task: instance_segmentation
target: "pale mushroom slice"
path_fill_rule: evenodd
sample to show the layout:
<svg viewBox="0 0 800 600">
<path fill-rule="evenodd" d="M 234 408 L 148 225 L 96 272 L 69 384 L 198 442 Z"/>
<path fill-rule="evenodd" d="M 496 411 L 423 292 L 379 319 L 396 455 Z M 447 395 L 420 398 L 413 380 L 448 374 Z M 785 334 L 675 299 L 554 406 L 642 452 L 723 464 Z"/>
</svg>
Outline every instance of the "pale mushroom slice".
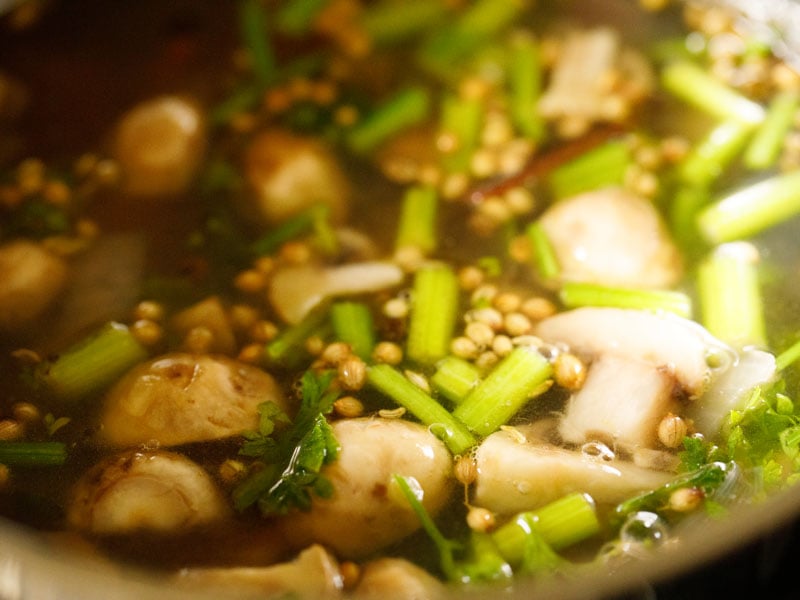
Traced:
<svg viewBox="0 0 800 600">
<path fill-rule="evenodd" d="M 618 459 L 607 452 L 572 451 L 556 446 L 535 438 L 527 439 L 524 427 L 513 432 L 500 431 L 488 436 L 477 449 L 475 455 L 477 474 L 472 502 L 499 514 L 506 515 L 538 508 L 573 492 L 587 493 L 599 504 L 613 504 L 639 493 L 659 487 L 675 476 L 671 473 L 640 467 L 631 462 Z"/>
<path fill-rule="evenodd" d="M 544 212 L 539 221 L 552 246 L 558 261 L 560 282 L 576 281 L 609 286 L 640 288 L 664 288 L 676 284 L 683 273 L 681 254 L 672 239 L 655 205 L 649 200 L 618 187 L 607 187 L 559 200 Z"/>
<path fill-rule="evenodd" d="M 165 451 L 130 452 L 110 457 L 87 471 L 75 486 L 72 499 L 67 509 L 67 520 L 71 527 L 102 535 L 121 535 L 144 531 L 163 533 L 175 533 L 184 532 L 198 526 L 219 521 L 231 516 L 229 506 L 208 473 L 185 456 Z"/>
<path fill-rule="evenodd" d="M 281 268 L 272 276 L 268 291 L 268 298 L 273 307 L 287 323 L 298 323 L 322 302 L 328 298 L 379 291 L 399 285 L 404 280 L 404 273 L 400 267 L 388 261 L 366 261 L 335 266 L 309 265 L 288 266 Z"/>
<path fill-rule="evenodd" d="M 293 597 L 323 600 L 342 597 L 343 580 L 337 560 L 322 545 L 314 544 L 303 550 L 294 560 L 263 567 L 225 567 L 189 568 L 181 570 L 176 577 L 177 583 L 182 587 L 218 592 L 227 596 L 233 589 L 238 594 L 255 594 L 259 597 Z"/>
<path fill-rule="evenodd" d="M 452 487 L 452 457 L 444 444 L 423 425 L 405 420 L 375 417 L 339 420 L 333 424 L 334 434 L 341 447 L 337 460 L 324 468 L 323 473 L 332 482 L 333 492 L 330 498 L 314 497 L 309 512 L 296 511 L 283 519 L 287 539 L 294 539 L 299 544 L 320 543 L 332 549 L 338 556 L 346 558 L 362 558 L 406 537 L 420 527 L 420 521 L 394 481 L 394 475 L 412 478 L 423 492 L 422 503 L 430 514 L 435 515 L 450 498 Z"/>
<path fill-rule="evenodd" d="M 157 443 L 162 446 L 169 446 L 227 438 L 258 427 L 258 405 L 270 400 L 285 412 L 290 408 L 277 382 L 270 374 L 257 367 L 222 356 L 197 355 L 178 352 L 160 356 L 135 367 L 119 380 L 106 395 L 101 420 L 100 436 L 104 442 L 120 447 Z"/>
<path fill-rule="evenodd" d="M 563 312 L 543 320 L 536 327 L 534 333 L 546 342 L 567 347 L 573 352 L 590 360 L 601 355 L 612 355 L 648 363 L 672 375 L 690 397 L 699 397 L 714 378 L 730 366 L 736 357 L 734 351 L 713 336 L 698 323 L 667 313 L 659 313 L 641 310 L 597 307 L 585 307 Z"/>
</svg>

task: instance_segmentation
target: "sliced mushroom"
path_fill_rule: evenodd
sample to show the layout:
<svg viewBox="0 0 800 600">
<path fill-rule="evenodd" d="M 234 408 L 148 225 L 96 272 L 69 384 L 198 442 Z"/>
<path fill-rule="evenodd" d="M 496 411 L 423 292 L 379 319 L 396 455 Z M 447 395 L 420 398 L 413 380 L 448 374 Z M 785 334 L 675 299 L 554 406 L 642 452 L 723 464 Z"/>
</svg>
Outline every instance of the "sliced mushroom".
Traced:
<svg viewBox="0 0 800 600">
<path fill-rule="evenodd" d="M 272 128 L 259 133 L 250 143 L 245 152 L 244 165 L 246 179 L 252 191 L 248 205 L 244 206 L 244 212 L 258 222 L 266 224 L 277 224 L 317 204 L 328 205 L 333 222 L 343 222 L 347 214 L 350 191 L 345 177 L 333 153 L 317 139 L 296 134 L 284 129 Z"/>
<path fill-rule="evenodd" d="M 185 337 L 188 333 L 194 329 L 202 327 L 211 334 L 210 345 L 207 351 L 230 355 L 234 353 L 236 348 L 236 341 L 232 325 L 224 306 L 218 296 L 211 296 L 184 309 L 174 315 L 170 321 L 171 327 L 180 335 Z"/>
<path fill-rule="evenodd" d="M 667 313 L 658 313 L 629 309 L 586 307 L 563 312 L 543 320 L 536 327 L 534 333 L 547 342 L 568 346 L 571 351 L 589 359 L 605 354 L 647 362 L 672 375 L 690 396 L 696 397 L 702 394 L 712 379 L 730 365 L 735 356 L 733 350 L 715 338 L 695 322 Z"/>
<path fill-rule="evenodd" d="M 129 371 L 107 394 L 101 419 L 102 428 L 100 434 L 105 441 L 116 446 L 131 446 L 155 441 L 162 446 L 172 446 L 186 443 L 226 438 L 258 427 L 258 404 L 270 400 L 286 411 L 288 407 L 279 386 L 271 375 L 256 367 L 226 357 L 171 353 L 146 362 Z"/>
<path fill-rule="evenodd" d="M 571 31 L 562 42 L 562 46 L 550 77 L 550 81 L 539 103 L 539 112 L 548 119 L 559 122 L 562 134 L 574 136 L 585 132 L 592 123 L 603 121 L 622 121 L 628 116 L 632 108 L 649 94 L 654 86 L 654 77 L 648 62 L 636 52 L 622 46 L 618 33 L 606 27 Z M 624 84 L 624 88 L 614 86 L 614 74 L 620 75 L 615 79 Z"/>
<path fill-rule="evenodd" d="M 283 319 L 289 323 L 296 323 L 303 319 L 314 307 L 327 298 L 338 296 L 373 292 L 392 287 L 401 283 L 404 277 L 402 269 L 393 263 L 382 261 L 371 261 L 327 267 L 312 265 L 289 266 L 279 269 L 271 278 L 268 294 L 271 304 Z"/>
<path fill-rule="evenodd" d="M 668 233 L 661 217 L 652 202 L 620 188 L 610 187 L 584 193 L 558 201 L 545 211 L 540 220 L 541 225 L 553 247 L 560 267 L 559 281 L 577 281 L 611 286 L 657 288 L 673 286 L 680 278 L 682 273 L 681 255 Z"/>
<path fill-rule="evenodd" d="M 25 240 L 15 240 L 0 246 L 0 331 L 13 332 L 21 331 L 33 324 L 59 297 L 66 285 L 68 274 L 68 268 L 65 260 L 49 251 L 40 244 Z"/>
<path fill-rule="evenodd" d="M 477 471 L 473 502 L 494 512 L 505 515 L 537 508 L 573 492 L 586 492 L 599 503 L 617 503 L 635 494 L 661 486 L 673 476 L 669 473 L 643 468 L 627 461 L 616 459 L 610 453 L 573 451 L 549 444 L 532 436 L 528 440 L 525 428 L 519 428 L 515 435 L 507 431 L 499 431 L 486 438 L 477 449 L 475 456 Z"/>
<path fill-rule="evenodd" d="M 144 530 L 165 533 L 175 533 L 227 518 L 230 512 L 225 500 L 206 471 L 184 456 L 164 451 L 150 452 L 129 452 L 108 458 L 85 473 L 76 485 L 71 502 L 67 509 L 67 520 L 72 527 L 96 534 L 126 534 Z"/>
<path fill-rule="evenodd" d="M 449 498 L 452 487 L 451 470 L 451 455 L 443 443 L 422 425 L 399 419 L 359 418 L 336 421 L 332 427 L 341 449 L 338 459 L 323 471 L 333 484 L 333 496 L 327 499 L 315 497 L 310 511 L 293 513 L 285 518 L 283 524 L 288 537 L 293 536 L 301 546 L 311 543 L 321 543 L 334 550 L 338 556 L 349 558 L 363 557 L 405 537 L 420 527 L 419 519 L 394 483 L 393 474 L 416 479 L 424 493 L 422 503 L 431 514 L 436 514 Z"/>
<path fill-rule="evenodd" d="M 139 103 L 122 116 L 116 128 L 112 148 L 112 154 L 121 168 L 123 192 L 133 196 L 146 197 L 176 195 L 186 190 L 196 174 L 204 156 L 207 143 L 206 126 L 202 110 L 193 101 L 177 96 L 163 96 Z"/>
<path fill-rule="evenodd" d="M 593 439 L 612 444 L 622 444 L 633 449 L 640 447 L 655 447 L 658 441 L 657 429 L 662 418 L 671 412 L 677 413 L 680 409 L 674 395 L 675 381 L 668 373 L 651 364 L 637 360 L 609 355 L 602 355 L 591 364 L 584 386 L 570 397 L 558 431 L 565 442 L 580 444 Z"/>
<path fill-rule="evenodd" d="M 258 597 L 293 597 L 313 599 L 341 598 L 343 582 L 338 563 L 332 555 L 320 545 L 315 544 L 302 551 L 294 560 L 265 567 L 242 567 L 200 568 L 184 569 L 179 574 L 177 580 L 181 586 L 212 592 L 216 590 L 222 595 L 228 595 L 231 589 L 235 589 L 238 594 L 258 594 Z"/>
<path fill-rule="evenodd" d="M 373 560 L 364 565 L 358 584 L 350 596 L 356 600 L 382 600 L 389 597 L 395 600 L 435 600 L 446 597 L 446 587 L 442 582 L 420 567 L 404 559 L 387 557 Z"/>
<path fill-rule="evenodd" d="M 550 343 L 567 345 L 571 351 L 583 356 L 590 364 L 585 384 L 569 398 L 558 432 L 565 441 L 575 444 L 596 440 L 624 446 L 626 450 L 658 447 L 658 425 L 669 413 L 679 414 L 683 408 L 678 402 L 679 396 L 697 398 L 704 392 L 714 377 L 728 367 L 733 358 L 733 352 L 694 322 L 671 315 L 612 308 L 582 308 L 552 316 L 538 324 L 536 334 Z M 726 359 L 716 370 L 710 362 L 715 355 Z"/>
<path fill-rule="evenodd" d="M 749 394 L 756 386 L 770 384 L 777 375 L 775 356 L 767 352 L 753 348 L 747 348 L 740 352 L 737 361 L 711 385 L 705 394 L 692 405 L 688 414 L 698 431 L 713 439 L 718 434 L 726 416 L 733 410 L 741 409 Z"/>
</svg>

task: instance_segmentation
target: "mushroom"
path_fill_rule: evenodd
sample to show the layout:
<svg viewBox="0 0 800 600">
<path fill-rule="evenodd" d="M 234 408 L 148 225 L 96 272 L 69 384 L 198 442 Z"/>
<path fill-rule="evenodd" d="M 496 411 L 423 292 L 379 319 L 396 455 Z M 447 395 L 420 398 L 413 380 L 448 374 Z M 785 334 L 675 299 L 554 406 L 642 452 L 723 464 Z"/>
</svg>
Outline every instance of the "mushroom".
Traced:
<svg viewBox="0 0 800 600">
<path fill-rule="evenodd" d="M 162 446 L 170 446 L 194 442 L 219 439 L 237 435 L 243 431 L 256 429 L 258 422 L 258 405 L 267 401 L 273 402 L 286 412 L 288 407 L 280 388 L 272 376 L 257 367 L 222 356 L 195 355 L 184 353 L 170 353 L 142 363 L 127 373 L 107 394 L 101 418 L 101 438 L 114 446 L 128 446 L 156 442 Z"/>
<path fill-rule="evenodd" d="M 528 436 L 529 430 L 521 426 L 514 431 L 498 431 L 487 437 L 476 450 L 475 457 L 477 472 L 473 500 L 474 504 L 504 515 L 535 509 L 573 492 L 586 492 L 599 503 L 616 503 L 638 493 L 659 487 L 675 476 L 671 473 L 641 467 L 631 462 L 618 459 L 610 452 L 590 452 L 596 445 L 589 446 L 585 451 L 568 450 L 546 442 L 533 435 Z"/>
<path fill-rule="evenodd" d="M 269 225 L 280 223 L 314 205 L 325 205 L 329 207 L 332 221 L 338 223 L 343 222 L 347 216 L 350 191 L 345 177 L 333 153 L 317 139 L 293 133 L 285 129 L 271 128 L 258 133 L 249 143 L 244 155 L 244 168 L 246 180 L 251 190 L 244 212 L 257 222 Z"/>
<path fill-rule="evenodd" d="M 295 512 L 284 518 L 283 525 L 288 537 L 293 536 L 301 546 L 314 542 L 323 544 L 344 558 L 359 558 L 400 540 L 420 527 L 419 519 L 396 486 L 392 475 L 398 474 L 416 480 L 423 492 L 422 502 L 429 513 L 436 514 L 450 498 L 452 457 L 444 444 L 423 425 L 405 420 L 382 418 L 358 418 L 336 421 L 333 425 L 334 434 L 341 447 L 338 459 L 323 470 L 334 488 L 330 498 L 315 497 L 308 512 Z"/>
<path fill-rule="evenodd" d="M 342 597 L 343 580 L 337 561 L 327 550 L 318 544 L 314 544 L 302 551 L 294 560 L 265 567 L 238 567 L 196 568 L 184 569 L 178 575 L 177 580 L 180 586 L 207 591 L 217 590 L 221 596 L 227 595 L 233 587 L 240 594 L 253 594 L 259 597 L 293 597 L 315 599 L 325 599 Z"/>
<path fill-rule="evenodd" d="M 559 429 L 563 440 L 577 445 L 594 439 L 627 446 L 632 449 L 656 446 L 658 424 L 665 415 L 681 411 L 678 402 L 679 391 L 693 399 L 702 395 L 712 379 L 730 365 L 734 353 L 696 323 L 670 314 L 624 309 L 591 307 L 568 311 L 543 320 L 536 328 L 536 334 L 547 342 L 564 345 L 591 363 L 584 386 L 569 398 Z M 726 357 L 719 367 L 711 367 L 713 357 Z"/>
<path fill-rule="evenodd" d="M 74 528 L 101 535 L 114 534 L 126 534 L 144 530 L 163 533 L 175 533 L 227 518 L 230 512 L 225 500 L 206 471 L 183 455 L 162 451 L 139 452 L 133 451 L 109 457 L 85 473 L 75 486 L 71 502 L 67 508 L 67 522 Z"/>
<path fill-rule="evenodd" d="M 711 438 L 718 434 L 724 419 L 731 410 L 740 409 L 751 391 L 759 385 L 769 385 L 777 376 L 777 368 L 775 356 L 768 352 L 754 348 L 745 348 L 739 354 L 735 363 L 715 380 L 703 396 L 691 405 L 688 415 L 698 431 Z"/>
<path fill-rule="evenodd" d="M 592 123 L 603 121 L 619 122 L 629 116 L 632 107 L 643 100 L 654 88 L 654 77 L 648 62 L 638 53 L 622 46 L 619 35 L 608 27 L 598 27 L 593 29 L 570 31 L 564 40 L 551 74 L 549 84 L 541 98 L 538 106 L 540 114 L 550 120 L 558 121 L 563 134 L 575 136 L 585 132 Z"/>
<path fill-rule="evenodd" d="M 681 256 L 653 203 L 632 193 L 616 187 L 608 187 L 559 200 L 542 214 L 540 223 L 552 246 L 559 264 L 559 281 L 576 281 L 610 286 L 656 288 L 670 287 L 680 279 L 682 272 Z"/>
<path fill-rule="evenodd" d="M 358 600 L 381 600 L 385 598 L 391 598 L 395 600 L 434 600 L 446 597 L 446 587 L 442 582 L 420 567 L 404 559 L 398 558 L 387 557 L 373 560 L 364 565 L 358 584 L 349 597 Z"/>
<path fill-rule="evenodd" d="M 385 261 L 368 261 L 327 267 L 311 264 L 282 267 L 274 273 L 270 281 L 268 296 L 273 307 L 287 323 L 296 323 L 303 319 L 312 309 L 324 300 L 331 297 L 379 291 L 400 284 L 403 280 L 404 274 L 401 268 L 395 264 Z"/>
<path fill-rule="evenodd" d="M 131 196 L 146 197 L 176 195 L 185 191 L 194 178 L 203 159 L 207 143 L 207 132 L 202 110 L 194 102 L 182 97 L 169 95 L 155 98 L 136 105 L 123 115 L 116 127 L 111 152 L 121 169 L 123 191 Z"/>
<path fill-rule="evenodd" d="M 67 284 L 68 268 L 65 260 L 44 248 L 40 243 L 20 239 L 0 245 L 0 331 L 11 332 L 22 331 L 31 325 L 45 313 L 59 297 Z"/>
</svg>

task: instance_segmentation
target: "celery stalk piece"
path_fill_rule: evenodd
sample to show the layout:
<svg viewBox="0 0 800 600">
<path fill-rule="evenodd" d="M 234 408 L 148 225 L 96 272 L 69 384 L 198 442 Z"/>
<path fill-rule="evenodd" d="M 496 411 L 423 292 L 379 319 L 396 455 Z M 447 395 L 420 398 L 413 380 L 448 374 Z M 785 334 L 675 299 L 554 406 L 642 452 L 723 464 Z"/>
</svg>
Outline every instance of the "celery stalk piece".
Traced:
<svg viewBox="0 0 800 600">
<path fill-rule="evenodd" d="M 672 201 L 669 207 L 669 218 L 671 230 L 674 234 L 677 241 L 686 246 L 696 245 L 701 238 L 697 227 L 697 216 L 700 210 L 710 203 L 710 194 L 707 186 L 680 186 L 673 195 Z"/>
<path fill-rule="evenodd" d="M 753 236 L 800 213 L 800 170 L 774 176 L 738 191 L 708 206 L 697 215 L 697 226 L 704 240 L 710 244 L 717 244 Z"/>
<path fill-rule="evenodd" d="M 468 56 L 485 44 L 495 35 L 514 22 L 524 8 L 525 3 L 520 0 L 509 0 L 501 2 L 494 0 L 475 0 L 459 13 L 454 20 L 435 30 L 431 36 L 422 45 L 419 51 L 418 58 L 421 64 L 432 72 L 445 76 L 449 76 L 460 60 Z"/>
<path fill-rule="evenodd" d="M 598 146 L 558 167 L 551 172 L 547 180 L 550 189 L 557 198 L 569 197 L 579 193 L 592 190 L 611 185 L 618 185 L 623 183 L 625 174 L 632 161 L 630 150 L 624 140 L 615 139 Z"/>
<path fill-rule="evenodd" d="M 277 28 L 282 32 L 291 35 L 301 35 L 308 32 L 316 17 L 329 1 L 327 0 L 289 0 L 288 2 L 284 2 L 278 11 L 276 17 Z"/>
<path fill-rule="evenodd" d="M 701 309 L 701 322 L 710 332 L 721 340 L 735 347 L 740 348 L 748 345 L 765 346 L 766 340 L 763 305 L 757 267 L 759 259 L 758 250 L 749 242 L 731 242 L 717 247 L 700 263 L 697 274 L 697 286 Z"/>
<path fill-rule="evenodd" d="M 415 274 L 413 284 L 406 347 L 407 358 L 425 364 L 431 364 L 448 354 L 457 315 L 459 300 L 459 287 L 457 277 L 450 267 L 442 263 L 436 263 L 421 267 Z"/>
<path fill-rule="evenodd" d="M 511 56 L 509 69 L 510 107 L 512 118 L 516 126 L 526 137 L 536 141 L 541 140 L 545 132 L 545 126 L 544 121 L 538 113 L 538 103 L 542 88 L 542 67 L 539 46 L 536 39 L 529 35 L 517 35 L 511 42 Z"/>
<path fill-rule="evenodd" d="M 550 503 L 537 510 L 521 513 L 492 533 L 493 540 L 505 559 L 514 565 L 522 561 L 524 554 L 527 536 L 534 526 L 549 545 L 556 551 L 596 535 L 601 529 L 593 499 L 588 494 L 573 493 Z"/>
<path fill-rule="evenodd" d="M 38 367 L 37 374 L 41 381 L 59 398 L 66 401 L 74 402 L 103 390 L 129 369 L 147 358 L 148 352 L 136 339 L 127 326 L 116 322 L 109 322 L 96 332 L 68 349 L 52 361 L 47 361 Z"/>
<path fill-rule="evenodd" d="M 264 9 L 258 0 L 239 0 L 239 28 L 241 37 L 250 55 L 256 80 L 260 88 L 264 88 L 274 82 L 277 72 L 276 61 L 269 41 L 269 30 Z"/>
<path fill-rule="evenodd" d="M 780 154 L 786 134 L 790 131 L 796 114 L 800 106 L 800 94 L 795 90 L 789 90 L 776 95 L 768 107 L 766 116 L 763 122 L 756 132 L 744 155 L 744 164 L 751 169 L 767 169 L 773 167 L 776 163 Z"/>
<path fill-rule="evenodd" d="M 36 442 L 10 441 L 0 441 L 0 464 L 12 467 L 38 467 L 59 466 L 65 463 L 67 458 L 67 452 L 65 443 L 52 441 Z"/>
<path fill-rule="evenodd" d="M 764 118 L 765 112 L 762 106 L 732 89 L 695 64 L 685 60 L 679 60 L 667 65 L 663 70 L 661 79 L 663 87 L 675 96 L 714 117 L 724 120 L 733 120 L 752 125 L 759 124 Z"/>
<path fill-rule="evenodd" d="M 754 127 L 751 123 L 742 123 L 738 121 L 730 120 L 718 124 L 707 134 L 705 138 L 699 141 L 686 157 L 679 167 L 679 179 L 685 183 L 695 186 L 707 186 L 719 177 L 736 157 L 742 152 L 753 131 Z"/>
<path fill-rule="evenodd" d="M 329 222 L 330 208 L 327 204 L 316 204 L 291 217 L 256 240 L 251 244 L 250 249 L 256 256 L 262 256 L 270 254 L 276 250 L 284 243 L 302 235 L 312 232 L 322 232 L 323 237 L 327 237 L 324 224 Z"/>
<path fill-rule="evenodd" d="M 371 3 L 365 7 L 360 19 L 360 23 L 374 46 L 383 46 L 401 42 L 413 36 L 429 30 L 441 24 L 450 10 L 445 2 L 441 0 L 403 0 L 399 1 L 386 0 L 378 2 Z"/>
<path fill-rule="evenodd" d="M 440 132 L 453 139 L 453 148 L 442 156 L 445 169 L 449 172 L 464 172 L 468 170 L 472 156 L 479 140 L 484 112 L 483 101 L 478 97 L 469 97 L 453 94 L 446 94 L 442 101 Z"/>
<path fill-rule="evenodd" d="M 396 236 L 395 249 L 398 251 L 404 248 L 412 247 L 421 251 L 423 255 L 428 255 L 437 248 L 437 240 L 436 229 L 439 199 L 435 188 L 431 186 L 411 186 L 406 191 L 403 198 Z"/>
<path fill-rule="evenodd" d="M 396 133 L 410 126 L 420 123 L 428 117 L 430 108 L 430 96 L 426 88 L 420 87 L 411 87 L 401 91 L 380 105 L 353 126 L 346 135 L 346 142 L 352 151 L 359 154 L 365 154 L 373 150 L 383 142 Z"/>
<path fill-rule="evenodd" d="M 551 364 L 534 348 L 519 345 L 506 356 L 467 396 L 452 413 L 474 433 L 486 437 L 504 424 L 529 400 L 548 389 L 552 372 Z"/>
<path fill-rule="evenodd" d="M 533 221 L 525 230 L 528 239 L 531 245 L 533 260 L 538 274 L 543 281 L 551 281 L 557 278 L 560 272 L 560 266 L 554 249 L 546 233 L 538 221 Z"/>
<path fill-rule="evenodd" d="M 640 289 L 609 287 L 590 283 L 566 282 L 559 292 L 560 301 L 568 308 L 572 308 L 584 306 L 601 306 L 656 311 L 667 311 L 686 318 L 691 318 L 692 312 L 692 304 L 691 299 L 688 295 L 681 292 L 669 290 Z"/>
<path fill-rule="evenodd" d="M 330 317 L 335 337 L 339 340 L 348 343 L 355 354 L 365 361 L 369 360 L 375 344 L 375 333 L 372 315 L 367 305 L 363 303 L 350 301 L 337 301 L 331 307 Z"/>
<path fill-rule="evenodd" d="M 455 404 L 459 404 L 467 395 L 481 380 L 481 373 L 477 366 L 470 362 L 452 355 L 448 355 L 437 363 L 435 372 L 429 381 L 440 394 Z"/>
<path fill-rule="evenodd" d="M 330 328 L 329 317 L 329 307 L 326 303 L 311 311 L 302 321 L 286 328 L 275 338 L 266 344 L 264 351 L 264 360 L 269 365 L 284 368 L 290 368 L 298 366 L 309 357 L 305 347 L 305 343 L 311 336 L 318 335 L 324 339 L 328 334 Z"/>
<path fill-rule="evenodd" d="M 798 340 L 789 347 L 776 356 L 776 367 L 778 371 L 781 371 L 800 360 L 800 340 Z"/>
<path fill-rule="evenodd" d="M 432 397 L 409 380 L 393 367 L 387 364 L 376 364 L 369 367 L 367 373 L 368 383 L 403 407 L 431 429 L 447 446 L 456 455 L 463 453 L 476 443 L 475 439 L 465 426 Z"/>
</svg>

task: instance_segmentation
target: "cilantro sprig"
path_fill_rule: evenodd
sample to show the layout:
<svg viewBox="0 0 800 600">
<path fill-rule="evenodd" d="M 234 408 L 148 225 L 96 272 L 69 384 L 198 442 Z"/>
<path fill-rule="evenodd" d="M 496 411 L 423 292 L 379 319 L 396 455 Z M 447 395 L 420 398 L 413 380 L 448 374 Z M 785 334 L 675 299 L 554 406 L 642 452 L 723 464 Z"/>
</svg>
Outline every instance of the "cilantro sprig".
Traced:
<svg viewBox="0 0 800 600">
<path fill-rule="evenodd" d="M 255 504 L 264 515 L 283 514 L 294 508 L 307 511 L 311 506 L 312 496 L 329 497 L 333 492 L 332 484 L 321 472 L 323 466 L 332 462 L 337 458 L 340 447 L 325 416 L 330 412 L 339 392 L 331 388 L 332 372 L 315 373 L 309 369 L 301 379 L 301 404 L 293 423 L 278 406 L 271 402 L 262 403 L 259 407 L 259 429 L 244 433 L 245 441 L 238 453 L 256 459 L 247 478 L 233 490 L 234 505 L 239 512 Z"/>
</svg>

